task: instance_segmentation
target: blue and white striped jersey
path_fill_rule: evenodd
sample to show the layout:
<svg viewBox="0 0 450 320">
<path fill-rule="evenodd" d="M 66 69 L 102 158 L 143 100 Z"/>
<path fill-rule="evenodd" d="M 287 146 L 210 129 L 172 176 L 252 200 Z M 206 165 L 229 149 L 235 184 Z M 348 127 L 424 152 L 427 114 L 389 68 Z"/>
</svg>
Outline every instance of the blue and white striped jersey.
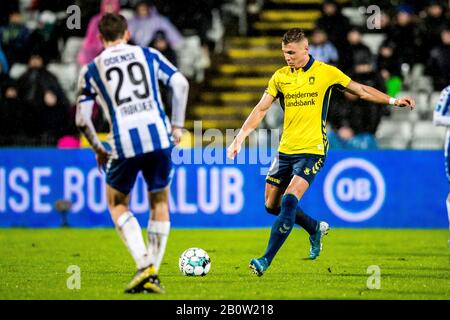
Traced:
<svg viewBox="0 0 450 320">
<path fill-rule="evenodd" d="M 445 126 L 450 127 L 450 85 L 445 88 L 441 92 L 439 100 L 436 106 L 435 105 L 435 109 L 433 117 L 433 123 L 436 125 L 441 126 Z"/>
<path fill-rule="evenodd" d="M 171 125 L 164 109 L 159 89 L 158 79 L 168 86 L 171 77 L 178 71 L 160 52 L 151 48 L 146 48 L 125 44 L 120 44 L 107 48 L 89 64 L 81 70 L 79 82 L 80 97 L 78 103 L 93 103 L 94 98 L 102 108 L 110 125 L 111 131 L 109 137 L 109 142 L 112 148 L 111 154 L 112 158 L 130 158 L 140 154 L 147 153 L 155 150 L 169 148 L 173 143 Z"/>
</svg>

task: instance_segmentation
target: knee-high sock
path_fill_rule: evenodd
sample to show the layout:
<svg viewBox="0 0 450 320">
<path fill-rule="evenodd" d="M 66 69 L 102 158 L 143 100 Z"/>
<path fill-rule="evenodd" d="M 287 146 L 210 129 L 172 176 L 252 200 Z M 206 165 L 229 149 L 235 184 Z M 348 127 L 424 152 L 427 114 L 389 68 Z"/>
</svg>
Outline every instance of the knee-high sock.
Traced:
<svg viewBox="0 0 450 320">
<path fill-rule="evenodd" d="M 153 263 L 156 269 L 159 270 L 160 265 L 164 255 L 168 237 L 170 230 L 170 221 L 162 221 L 150 220 L 148 227 L 148 252 L 149 256 Z"/>
<path fill-rule="evenodd" d="M 301 208 L 297 206 L 296 211 L 295 223 L 305 229 L 310 235 L 314 234 L 317 230 L 318 221 L 313 218 L 304 212 Z M 266 207 L 266 211 L 271 214 L 275 215 L 279 215 L 281 210 L 281 208 L 273 209 Z"/>
<path fill-rule="evenodd" d="M 282 199 L 281 210 L 275 221 L 272 226 L 269 242 L 264 256 L 270 264 L 278 251 L 281 247 L 287 238 L 291 231 L 294 225 L 295 221 L 296 209 L 298 202 L 298 200 L 296 196 L 292 194 L 285 194 Z"/>
<path fill-rule="evenodd" d="M 449 222 L 449 230 L 450 228 L 450 202 L 447 198 L 446 204 L 448 216 Z"/>
<path fill-rule="evenodd" d="M 137 220 L 131 212 L 128 211 L 121 214 L 117 220 L 116 229 L 128 249 L 134 260 L 138 269 L 141 269 L 147 267 L 149 263 L 148 259 L 147 252 L 141 228 Z"/>
</svg>

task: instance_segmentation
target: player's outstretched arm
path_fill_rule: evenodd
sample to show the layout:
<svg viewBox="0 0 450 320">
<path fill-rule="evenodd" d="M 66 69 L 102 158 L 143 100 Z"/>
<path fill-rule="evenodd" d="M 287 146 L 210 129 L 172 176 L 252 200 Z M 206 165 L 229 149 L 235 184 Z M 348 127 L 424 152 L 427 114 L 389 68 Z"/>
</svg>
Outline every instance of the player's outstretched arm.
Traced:
<svg viewBox="0 0 450 320">
<path fill-rule="evenodd" d="M 247 118 L 234 140 L 227 150 L 227 158 L 232 159 L 240 152 L 242 144 L 250 133 L 257 128 L 274 101 L 274 97 L 267 93 L 265 93 L 261 99 L 255 107 Z"/>
<path fill-rule="evenodd" d="M 350 81 L 349 85 L 345 89 L 349 92 L 360 97 L 362 99 L 371 102 L 380 104 L 389 105 L 387 104 L 394 105 L 400 107 L 408 107 L 412 109 L 415 107 L 415 100 L 411 97 L 408 96 L 396 99 L 391 97 L 380 91 L 372 87 L 364 85 L 354 81 Z"/>
</svg>

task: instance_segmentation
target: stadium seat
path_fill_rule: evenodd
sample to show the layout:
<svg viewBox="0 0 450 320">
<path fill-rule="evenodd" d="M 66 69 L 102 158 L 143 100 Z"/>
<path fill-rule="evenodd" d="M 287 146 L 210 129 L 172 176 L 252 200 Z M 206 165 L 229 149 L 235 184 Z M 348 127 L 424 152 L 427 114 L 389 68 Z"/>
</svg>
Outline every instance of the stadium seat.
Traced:
<svg viewBox="0 0 450 320">
<path fill-rule="evenodd" d="M 390 112 L 391 110 L 391 114 L 390 119 L 394 121 L 404 121 L 413 122 L 418 121 L 420 117 L 418 112 L 414 110 L 413 111 L 408 108 L 405 108 L 391 107 Z"/>
<path fill-rule="evenodd" d="M 225 31 L 224 26 L 222 20 L 220 16 L 220 11 L 217 9 L 213 9 L 212 12 L 212 26 L 207 32 L 207 38 L 214 43 L 214 51 L 217 55 L 218 54 L 222 53 L 223 49 L 223 39 Z"/>
<path fill-rule="evenodd" d="M 134 11 L 131 9 L 121 9 L 120 12 L 120 14 L 124 16 L 127 20 L 130 20 L 134 15 Z"/>
<path fill-rule="evenodd" d="M 430 120 L 432 117 L 433 111 L 434 109 L 430 104 L 429 94 L 425 92 L 418 92 L 412 95 L 416 102 L 416 110 L 419 114 L 420 118 L 424 120 Z"/>
<path fill-rule="evenodd" d="M 65 46 L 63 50 L 61 58 L 62 62 L 67 63 L 69 63 L 76 62 L 76 58 L 83 41 L 83 37 L 69 37 L 66 42 Z"/>
<path fill-rule="evenodd" d="M 50 63 L 47 67 L 48 70 L 57 77 L 57 78 L 67 97 L 71 103 L 75 103 L 76 96 L 78 72 L 78 65 L 75 63 Z"/>
<path fill-rule="evenodd" d="M 402 121 L 388 120 L 386 119 L 380 123 L 376 135 L 378 143 L 380 149 L 404 149 L 408 148 L 412 135 L 412 126 L 410 122 L 406 121 Z"/>
<path fill-rule="evenodd" d="M 411 145 L 412 149 L 439 149 L 443 148 L 445 138 L 445 134 L 446 128 L 442 127 L 435 126 L 431 121 L 419 121 L 414 125 L 413 132 L 413 136 Z"/>
<path fill-rule="evenodd" d="M 440 92 L 439 91 L 435 91 L 431 93 L 430 98 L 430 102 L 429 102 L 431 109 L 432 107 L 433 111 L 439 101 L 440 96 Z"/>
<path fill-rule="evenodd" d="M 224 16 L 229 15 L 236 17 L 238 20 L 238 26 L 239 34 L 244 36 L 247 32 L 247 10 L 246 1 L 244 0 L 231 0 L 229 1 L 223 1 L 225 2 L 221 7 L 222 12 Z"/>
<path fill-rule="evenodd" d="M 342 14 L 347 17 L 350 21 L 351 24 L 355 26 L 362 26 L 364 25 L 366 21 L 364 13 L 361 12 L 358 7 L 345 7 L 343 8 L 342 9 Z"/>
<path fill-rule="evenodd" d="M 178 66 L 180 70 L 183 74 L 189 78 L 194 78 L 198 82 L 202 82 L 204 78 L 204 59 L 201 45 L 200 36 L 195 35 L 185 37 L 183 42 L 180 47 L 176 48 L 177 55 L 178 59 Z"/>
<path fill-rule="evenodd" d="M 24 74 L 27 69 L 27 65 L 26 64 L 16 63 L 14 64 L 13 64 L 10 70 L 9 74 L 11 78 L 16 80 L 17 79 L 23 74 Z"/>
<path fill-rule="evenodd" d="M 383 41 L 385 40 L 386 36 L 385 34 L 377 34 L 373 33 L 373 34 L 366 33 L 362 35 L 362 42 L 366 45 L 368 46 L 372 53 L 372 54 L 377 55 L 380 47 Z"/>
</svg>

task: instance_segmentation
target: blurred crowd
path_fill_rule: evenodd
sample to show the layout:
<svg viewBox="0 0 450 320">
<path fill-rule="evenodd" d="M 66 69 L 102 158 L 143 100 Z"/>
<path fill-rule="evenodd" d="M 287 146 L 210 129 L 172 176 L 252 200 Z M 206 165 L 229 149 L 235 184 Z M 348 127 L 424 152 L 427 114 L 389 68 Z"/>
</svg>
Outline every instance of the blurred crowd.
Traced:
<svg viewBox="0 0 450 320">
<path fill-rule="evenodd" d="M 445 1 L 412 1 L 399 3 L 383 1 L 377 2 L 381 10 L 380 18 L 370 20 L 373 12 L 368 13 L 363 26 L 354 26 L 335 1 L 324 1 L 322 8 L 322 16 L 316 22 L 316 28 L 312 31 L 310 39 L 310 52 L 317 59 L 335 65 L 356 81 L 379 89 L 394 97 L 403 89 L 411 70 L 420 65 L 424 66 L 424 79 L 428 76 L 431 80 L 430 86 L 432 91 L 440 91 L 450 83 L 450 28 L 449 11 Z M 389 116 L 390 111 L 388 107 L 381 107 L 356 98 L 355 96 L 335 90 L 328 115 L 328 119 L 332 129 L 329 133 L 330 143 L 334 149 L 369 149 L 377 147 L 375 134 L 383 116 Z M 375 53 L 362 41 L 365 34 L 380 34 L 383 39 Z M 369 6 L 373 3 L 358 0 L 354 7 Z"/>
<path fill-rule="evenodd" d="M 0 13 L 0 145 L 59 145 L 76 146 L 76 140 L 66 138 L 79 136 L 73 124 L 74 110 L 74 101 L 70 101 L 57 78 L 48 68 L 50 63 L 65 64 L 63 52 L 69 45 L 68 39 L 83 39 L 76 49 L 73 61 L 77 67 L 74 74 L 84 65 L 88 63 L 103 50 L 98 31 L 98 23 L 105 13 L 115 12 L 123 14 L 128 21 L 132 44 L 154 47 L 160 51 L 175 65 L 182 68 L 184 73 L 194 81 L 203 82 L 203 71 L 209 67 L 211 51 L 215 49 L 216 43 L 222 32 L 217 29 L 217 11 L 222 1 L 208 0 L 191 0 L 188 5 L 179 0 L 164 1 L 154 0 L 26 0 L 2 0 L 2 9 Z M 93 116 L 97 129 L 101 132 L 108 132 L 107 124 L 97 106 Z M 67 28 L 68 17 L 74 24 L 78 21 L 70 15 L 77 12 L 67 8 L 75 4 L 80 8 L 79 27 Z M 11 68 L 18 65 L 27 66 L 16 79 L 11 77 Z M 69 72 L 60 67 L 61 72 Z"/>
<path fill-rule="evenodd" d="M 78 135 L 73 124 L 74 102 L 57 78 L 47 67 L 52 63 L 66 63 L 63 53 L 72 38 L 82 39 L 74 54 L 73 63 L 79 68 L 91 60 L 102 51 L 97 28 L 100 19 L 107 12 L 120 12 L 127 17 L 131 34 L 131 43 L 157 48 L 191 80 L 200 83 L 204 80 L 204 70 L 210 68 L 212 54 L 223 49 L 221 41 L 227 28 L 239 28 L 240 33 L 252 34 L 251 24 L 257 17 L 268 1 L 260 0 L 190 0 L 188 4 L 180 0 L 2 0 L 2 9 L 0 13 L 0 145 L 76 145 L 76 141 L 64 138 Z M 354 26 L 335 1 L 325 0 L 322 6 L 322 15 L 316 22 L 316 28 L 310 33 L 310 52 L 317 59 L 337 66 L 355 80 L 378 88 L 395 97 L 404 87 L 406 70 L 411 70 L 417 65 L 423 65 L 425 73 L 432 81 L 432 90 L 438 91 L 450 83 L 450 35 L 449 10 L 445 1 L 408 1 L 400 3 L 381 0 L 377 2 L 382 11 L 375 28 Z M 343 148 L 361 145 L 369 147 L 375 144 L 374 135 L 382 117 L 389 114 L 389 110 L 354 98 L 348 94 L 336 92 L 328 115 L 332 130 L 329 141 Z M 226 23 L 228 13 L 237 12 L 233 4 L 244 4 L 248 27 L 242 28 L 240 23 Z M 71 29 L 66 26 L 68 15 L 67 8 L 74 4 L 81 8 L 80 27 Z M 362 40 L 364 34 L 383 34 L 383 39 L 376 54 Z M 100 132 L 109 131 L 98 107 L 94 113 L 94 121 Z M 18 64 L 26 65 L 25 71 L 15 78 L 11 78 L 11 69 Z M 351 7 L 370 6 L 370 1 L 352 1 Z"/>
</svg>

